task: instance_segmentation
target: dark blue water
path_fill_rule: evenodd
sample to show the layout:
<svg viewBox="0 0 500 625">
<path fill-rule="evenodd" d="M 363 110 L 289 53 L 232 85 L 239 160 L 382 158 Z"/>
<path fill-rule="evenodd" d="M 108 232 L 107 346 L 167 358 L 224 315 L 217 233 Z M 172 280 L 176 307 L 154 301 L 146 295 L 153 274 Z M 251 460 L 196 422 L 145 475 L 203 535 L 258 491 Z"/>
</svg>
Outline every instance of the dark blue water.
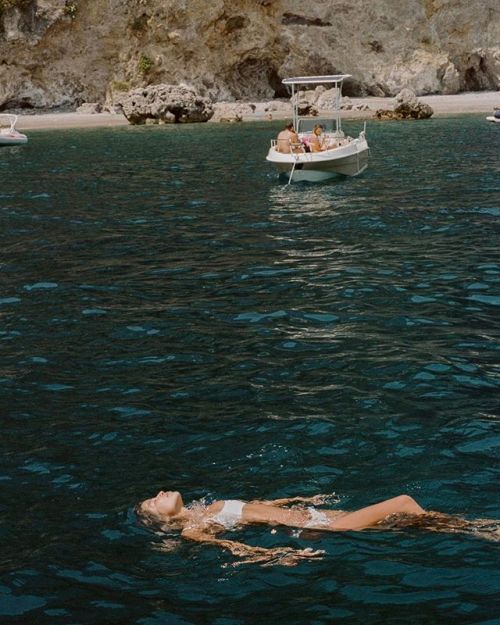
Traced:
<svg viewBox="0 0 500 625">
<path fill-rule="evenodd" d="M 233 566 L 236 558 L 216 548 L 170 539 L 170 552 L 157 551 L 161 539 L 135 524 L 133 504 L 162 488 L 179 489 L 187 501 L 198 497 L 255 499 L 334 492 L 346 510 L 405 492 L 427 507 L 474 518 L 499 519 L 499 309 L 500 301 L 498 128 L 478 116 L 405 123 L 368 123 L 371 165 L 361 177 L 325 185 L 283 187 L 263 158 L 280 125 L 158 127 L 76 131 L 31 132 L 27 148 L 0 152 L 1 285 L 0 300 L 0 477 L 1 491 L 0 622 L 38 625 L 132 623 L 140 625 L 353 624 L 498 624 L 499 544 L 470 535 L 432 533 L 414 530 L 297 536 L 256 526 L 232 535 L 248 544 L 323 548 L 326 557 L 294 567 Z M 345 128 L 356 133 L 362 124 L 350 123 Z"/>
</svg>

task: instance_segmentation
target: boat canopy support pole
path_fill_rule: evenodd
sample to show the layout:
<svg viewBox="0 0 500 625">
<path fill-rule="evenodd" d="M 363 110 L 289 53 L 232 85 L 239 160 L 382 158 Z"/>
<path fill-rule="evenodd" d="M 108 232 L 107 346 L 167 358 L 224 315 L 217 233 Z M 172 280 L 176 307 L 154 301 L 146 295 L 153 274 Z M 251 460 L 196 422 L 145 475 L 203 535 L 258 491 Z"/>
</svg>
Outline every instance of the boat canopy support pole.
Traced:
<svg viewBox="0 0 500 625">
<path fill-rule="evenodd" d="M 294 162 L 292 167 L 287 185 L 288 186 L 291 184 L 295 168 L 295 167 L 297 163 L 297 157 L 295 156 Z"/>
<path fill-rule="evenodd" d="M 337 134 L 340 134 L 341 130 L 341 119 L 340 115 L 341 99 L 341 84 L 337 83 L 335 84 L 336 90 L 336 126 Z"/>
</svg>

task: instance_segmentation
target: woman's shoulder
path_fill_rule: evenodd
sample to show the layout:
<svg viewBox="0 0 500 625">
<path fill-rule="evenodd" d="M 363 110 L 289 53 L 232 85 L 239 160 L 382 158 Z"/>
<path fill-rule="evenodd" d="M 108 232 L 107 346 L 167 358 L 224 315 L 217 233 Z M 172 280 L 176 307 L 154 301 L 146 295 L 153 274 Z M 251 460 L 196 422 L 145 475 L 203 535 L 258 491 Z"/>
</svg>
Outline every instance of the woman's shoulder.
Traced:
<svg viewBox="0 0 500 625">
<path fill-rule="evenodd" d="M 208 515 L 216 514 L 222 510 L 225 504 L 225 500 L 216 500 L 208 506 L 206 511 Z"/>
</svg>

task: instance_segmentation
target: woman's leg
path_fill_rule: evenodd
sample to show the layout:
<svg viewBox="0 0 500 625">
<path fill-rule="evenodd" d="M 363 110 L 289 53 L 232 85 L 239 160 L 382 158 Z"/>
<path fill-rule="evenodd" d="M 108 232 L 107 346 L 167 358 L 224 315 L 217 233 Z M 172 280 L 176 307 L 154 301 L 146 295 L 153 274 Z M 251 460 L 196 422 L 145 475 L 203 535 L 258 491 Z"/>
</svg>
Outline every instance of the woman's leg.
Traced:
<svg viewBox="0 0 500 625">
<path fill-rule="evenodd" d="M 348 513 L 330 523 L 329 528 L 333 530 L 360 530 L 374 525 L 381 521 L 391 514 L 406 513 L 404 514 L 418 515 L 425 514 L 425 510 L 420 506 L 409 495 L 401 495 L 391 499 L 366 507 L 351 513 Z"/>
</svg>

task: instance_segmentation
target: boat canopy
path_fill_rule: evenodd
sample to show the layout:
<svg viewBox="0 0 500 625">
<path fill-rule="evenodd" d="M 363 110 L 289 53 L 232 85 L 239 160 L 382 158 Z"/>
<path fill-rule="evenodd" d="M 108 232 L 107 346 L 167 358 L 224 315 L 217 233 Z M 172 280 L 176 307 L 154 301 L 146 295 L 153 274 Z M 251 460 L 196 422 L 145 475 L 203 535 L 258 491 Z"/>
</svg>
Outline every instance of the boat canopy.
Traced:
<svg viewBox="0 0 500 625">
<path fill-rule="evenodd" d="M 342 83 L 344 79 L 351 77 L 351 74 L 338 74 L 334 75 L 304 76 L 286 78 L 282 80 L 283 84 L 291 86 L 293 113 L 293 123 L 296 130 L 299 125 L 298 102 L 295 92 L 295 85 L 306 85 L 332 83 L 334 86 L 336 96 L 335 109 L 335 121 L 336 125 L 335 136 L 342 137 L 343 133 L 341 128 L 340 107 Z"/>
<path fill-rule="evenodd" d="M 0 113 L 0 125 L 2 124 L 2 120 L 4 120 L 8 122 L 9 126 L 14 126 L 17 121 L 17 116 L 12 113 Z"/>
<path fill-rule="evenodd" d="M 307 76 L 286 78 L 282 80 L 282 83 L 287 85 L 308 84 L 335 83 L 339 83 L 346 79 L 352 76 L 349 74 L 339 74 L 335 75 Z"/>
<path fill-rule="evenodd" d="M 17 115 L 13 114 L 4 113 L 0 113 L 0 126 L 3 126 L 8 125 L 13 129 L 17 121 L 18 117 Z M 3 121 L 5 118 L 5 122 Z"/>
</svg>

